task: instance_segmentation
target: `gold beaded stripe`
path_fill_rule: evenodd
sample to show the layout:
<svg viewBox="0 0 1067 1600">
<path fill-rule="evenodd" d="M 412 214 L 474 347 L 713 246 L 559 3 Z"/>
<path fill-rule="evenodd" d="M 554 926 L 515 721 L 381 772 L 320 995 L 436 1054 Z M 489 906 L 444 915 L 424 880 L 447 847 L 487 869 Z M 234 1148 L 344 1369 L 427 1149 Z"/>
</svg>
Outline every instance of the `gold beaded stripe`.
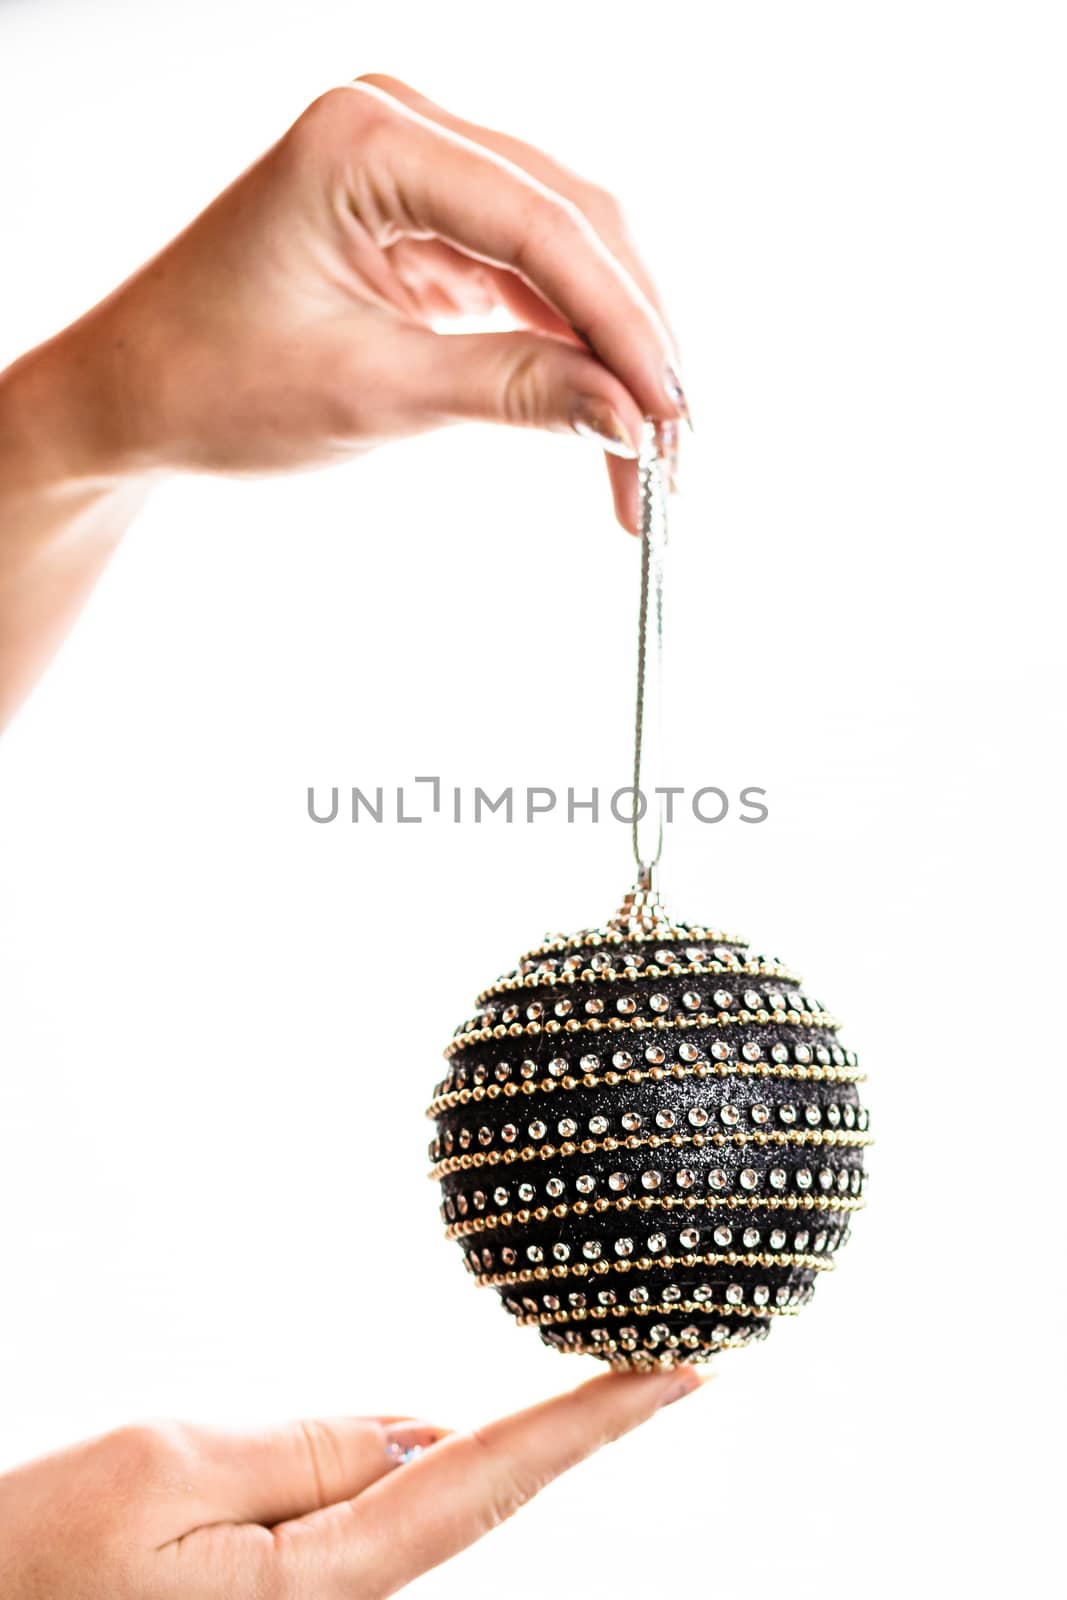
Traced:
<svg viewBox="0 0 1067 1600">
<path fill-rule="evenodd" d="M 598 1153 L 640 1149 L 723 1148 L 732 1145 L 740 1148 L 752 1144 L 760 1146 L 834 1146 L 846 1148 L 863 1148 L 873 1143 L 873 1138 L 865 1134 L 816 1129 L 786 1131 L 689 1134 L 630 1136 L 620 1139 L 609 1137 L 602 1140 L 585 1139 L 579 1143 L 564 1141 L 560 1146 L 546 1145 L 473 1152 L 444 1158 L 430 1169 L 428 1176 L 435 1181 L 458 1172 L 491 1166 L 540 1161 Z"/>
<path fill-rule="evenodd" d="M 541 1338 L 547 1347 L 560 1354 L 598 1355 L 612 1370 L 652 1372 L 694 1362 L 707 1361 L 725 1349 L 745 1347 L 750 1344 L 753 1329 L 743 1328 L 728 1338 L 713 1339 L 708 1336 L 685 1340 L 675 1337 L 662 1350 L 653 1345 L 624 1344 L 610 1339 L 595 1343 L 577 1340 L 560 1343 L 542 1333 Z"/>
<path fill-rule="evenodd" d="M 806 1081 L 855 1084 L 867 1081 L 867 1075 L 857 1067 L 811 1064 L 812 1065 L 742 1061 L 703 1061 L 686 1065 L 680 1063 L 649 1068 L 635 1068 L 598 1074 L 567 1075 L 559 1079 L 526 1080 L 470 1086 L 446 1092 L 436 1097 L 426 1111 L 427 1117 L 434 1118 L 457 1107 L 497 1098 L 590 1087 L 637 1084 L 647 1080 L 658 1082 L 696 1077 L 752 1076 Z"/>
<path fill-rule="evenodd" d="M 572 1215 L 581 1217 L 610 1210 L 649 1210 L 653 1208 L 695 1210 L 716 1208 L 758 1210 L 824 1210 L 854 1212 L 864 1208 L 863 1198 L 825 1195 L 773 1196 L 679 1196 L 667 1195 L 624 1196 L 614 1200 L 600 1198 L 591 1202 L 567 1203 L 488 1215 L 446 1225 L 445 1238 L 459 1240 L 478 1234 L 562 1218 Z"/>
<path fill-rule="evenodd" d="M 471 1272 L 476 1284 L 481 1287 L 501 1288 L 556 1281 L 570 1277 L 584 1278 L 616 1272 L 622 1273 L 722 1265 L 746 1267 L 795 1267 L 817 1272 L 833 1271 L 835 1264 L 831 1257 L 792 1252 L 767 1253 L 709 1252 L 673 1256 L 666 1254 L 653 1258 L 643 1256 L 637 1259 L 519 1269 L 501 1273 Z"/>
<path fill-rule="evenodd" d="M 657 929 L 636 929 L 624 932 L 607 928 L 580 931 L 572 935 L 558 935 L 545 940 L 541 945 L 520 957 L 519 965 L 563 952 L 589 948 L 598 949 L 633 944 L 672 944 L 677 943 L 734 945 L 747 949 L 751 942 L 738 936 L 711 929 L 664 924 Z"/>
<path fill-rule="evenodd" d="M 610 1317 L 621 1319 L 633 1317 L 660 1315 L 675 1315 L 734 1316 L 759 1319 L 776 1316 L 795 1316 L 800 1312 L 801 1306 L 759 1306 L 724 1304 L 695 1301 L 679 1301 L 674 1302 L 572 1309 L 524 1314 L 514 1314 L 516 1325 L 546 1327 L 590 1320 L 604 1320 Z"/>
<path fill-rule="evenodd" d="M 838 1032 L 842 1024 L 829 1013 L 791 1010 L 769 1012 L 762 1008 L 753 1013 L 743 1009 L 736 1013 L 721 1011 L 714 1015 L 704 1012 L 695 1016 L 679 1014 L 672 1018 L 664 1016 L 601 1019 L 597 1017 L 580 1020 L 571 1018 L 564 1022 L 555 1021 L 502 1024 L 469 1030 L 456 1035 L 443 1053 L 447 1061 L 457 1053 L 474 1045 L 508 1037 L 587 1033 L 609 1032 L 615 1034 L 634 1032 L 724 1028 L 751 1024 L 800 1026 Z"/>
<path fill-rule="evenodd" d="M 804 981 L 801 977 L 783 964 L 770 962 L 763 958 L 755 958 L 742 963 L 739 959 L 727 964 L 718 960 L 671 964 L 665 967 L 654 963 L 642 968 L 632 966 L 553 973 L 521 973 L 517 971 L 503 976 L 476 997 L 475 1006 L 483 1007 L 490 1001 L 526 989 L 570 987 L 580 983 L 640 982 L 646 980 L 709 976 L 722 977 L 761 976 L 799 985 Z"/>
</svg>

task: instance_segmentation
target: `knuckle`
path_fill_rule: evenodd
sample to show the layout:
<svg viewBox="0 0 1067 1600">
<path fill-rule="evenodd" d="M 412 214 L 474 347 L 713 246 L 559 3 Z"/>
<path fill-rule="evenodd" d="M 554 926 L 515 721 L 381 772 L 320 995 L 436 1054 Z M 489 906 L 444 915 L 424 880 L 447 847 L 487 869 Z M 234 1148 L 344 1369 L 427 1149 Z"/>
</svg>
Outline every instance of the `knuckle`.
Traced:
<svg viewBox="0 0 1067 1600">
<path fill-rule="evenodd" d="M 338 1497 L 339 1489 L 344 1480 L 343 1452 L 336 1432 L 329 1422 L 318 1420 L 308 1420 L 296 1424 L 298 1438 L 307 1458 L 312 1490 L 319 1508 L 330 1504 Z"/>
<path fill-rule="evenodd" d="M 363 140 L 373 129 L 389 120 L 390 111 L 387 103 L 367 86 L 355 83 L 329 88 L 310 103 L 290 131 L 290 139 L 298 145 L 309 143 L 315 146 L 358 137 Z"/>
<path fill-rule="evenodd" d="M 535 425 L 543 419 L 548 386 L 543 353 L 529 347 L 510 359 L 505 372 L 500 405 L 501 416 L 508 422 L 517 425 Z"/>
<path fill-rule="evenodd" d="M 188 1431 L 180 1424 L 169 1422 L 152 1422 L 127 1425 L 105 1436 L 103 1444 L 118 1467 L 133 1476 L 153 1476 L 172 1467 L 189 1452 Z"/>
<path fill-rule="evenodd" d="M 583 182 L 578 197 L 578 203 L 582 211 L 594 224 L 609 225 L 620 225 L 623 221 L 623 209 L 620 202 L 612 192 L 598 184 L 590 182 Z"/>
</svg>

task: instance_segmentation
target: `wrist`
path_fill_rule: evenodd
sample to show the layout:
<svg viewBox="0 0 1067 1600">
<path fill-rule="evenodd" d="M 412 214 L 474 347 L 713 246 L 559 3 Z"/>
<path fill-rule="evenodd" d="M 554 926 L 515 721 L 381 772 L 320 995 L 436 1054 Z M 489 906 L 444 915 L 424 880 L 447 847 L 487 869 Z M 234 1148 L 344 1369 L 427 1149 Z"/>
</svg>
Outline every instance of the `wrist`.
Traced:
<svg viewBox="0 0 1067 1600">
<path fill-rule="evenodd" d="M 155 468 L 137 447 L 122 370 L 124 354 L 121 340 L 110 340 L 93 319 L 84 319 L 24 355 L 0 374 L 0 489 L 31 492 L 66 491 L 93 497 L 139 485 L 146 489 Z"/>
</svg>

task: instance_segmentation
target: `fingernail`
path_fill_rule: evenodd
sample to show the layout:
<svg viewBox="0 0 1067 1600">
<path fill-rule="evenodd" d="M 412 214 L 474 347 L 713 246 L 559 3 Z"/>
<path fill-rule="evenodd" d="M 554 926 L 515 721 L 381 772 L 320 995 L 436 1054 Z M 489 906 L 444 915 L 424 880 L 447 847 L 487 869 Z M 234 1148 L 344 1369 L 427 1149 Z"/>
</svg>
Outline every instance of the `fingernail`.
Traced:
<svg viewBox="0 0 1067 1600">
<path fill-rule="evenodd" d="M 440 1431 L 420 1422 L 401 1422 L 389 1426 L 385 1431 L 387 1457 L 392 1465 L 400 1466 L 416 1459 L 442 1436 Z"/>
<path fill-rule="evenodd" d="M 658 438 L 660 451 L 665 465 L 666 475 L 669 491 L 675 495 L 679 488 L 679 449 L 678 424 L 671 419 L 658 424 Z"/>
<path fill-rule="evenodd" d="M 697 1390 L 714 1377 L 713 1373 L 700 1374 L 692 1365 L 677 1369 L 674 1383 L 669 1386 L 661 1403 L 661 1408 L 674 1403 Z"/>
<path fill-rule="evenodd" d="M 674 368 L 668 365 L 666 369 L 664 381 L 664 388 L 668 398 L 678 409 L 692 432 L 693 425 L 685 393 L 680 380 Z"/>
<path fill-rule="evenodd" d="M 581 397 L 578 401 L 572 417 L 572 429 L 581 437 L 591 439 L 610 454 L 625 459 L 636 459 L 637 453 L 618 417 L 605 401 L 592 397 Z"/>
</svg>

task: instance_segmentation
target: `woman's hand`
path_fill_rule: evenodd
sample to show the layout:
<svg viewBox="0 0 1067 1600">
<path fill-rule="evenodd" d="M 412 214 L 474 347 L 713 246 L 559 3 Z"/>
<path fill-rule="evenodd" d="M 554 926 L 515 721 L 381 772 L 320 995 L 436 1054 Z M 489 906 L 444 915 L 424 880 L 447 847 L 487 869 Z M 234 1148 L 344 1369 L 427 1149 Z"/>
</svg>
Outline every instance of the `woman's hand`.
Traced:
<svg viewBox="0 0 1067 1600">
<path fill-rule="evenodd" d="M 395 80 L 370 77 L 323 94 L 279 141 L 159 255 L 83 318 L 0 376 L 0 719 L 43 665 L 155 477 L 177 470 L 252 474 L 321 465 L 403 436 L 468 418 L 579 433 L 607 452 L 617 517 L 633 531 L 637 517 L 635 452 L 643 416 L 660 419 L 670 437 L 687 411 L 657 294 L 631 243 L 615 200 L 521 142 L 457 120 Z M 435 330 L 449 317 L 499 307 L 511 314 L 513 331 L 447 335 Z"/>
<path fill-rule="evenodd" d="M 409 1419 L 373 1418 L 301 1423 L 257 1435 L 233 1436 L 182 1426 L 128 1428 L 0 1476 L 0 1591 L 6 1600 L 333 1600 L 380 1600 L 464 1548 L 512 1514 L 552 1479 L 698 1386 L 696 1371 L 684 1367 L 651 1375 L 604 1374 L 572 1392 L 465 1435 L 449 1434 Z"/>
</svg>

